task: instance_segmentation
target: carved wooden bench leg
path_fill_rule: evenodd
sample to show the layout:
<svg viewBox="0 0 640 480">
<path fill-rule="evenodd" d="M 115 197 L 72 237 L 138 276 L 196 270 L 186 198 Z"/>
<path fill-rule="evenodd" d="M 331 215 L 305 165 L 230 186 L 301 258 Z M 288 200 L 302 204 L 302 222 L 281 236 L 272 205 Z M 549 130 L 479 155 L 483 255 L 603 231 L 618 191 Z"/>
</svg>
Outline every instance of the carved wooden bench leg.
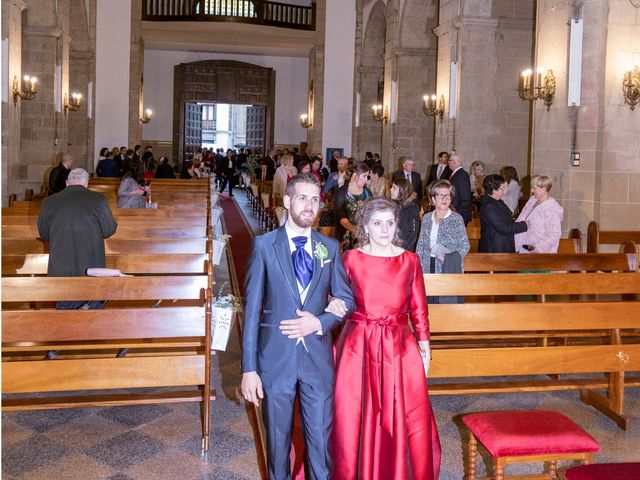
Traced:
<svg viewBox="0 0 640 480">
<path fill-rule="evenodd" d="M 469 453 L 468 464 L 468 477 L 467 475 L 468 480 L 475 480 L 476 478 L 477 451 L 477 442 L 474 435 L 470 433 L 469 444 L 469 448 L 468 455 Z"/>
</svg>

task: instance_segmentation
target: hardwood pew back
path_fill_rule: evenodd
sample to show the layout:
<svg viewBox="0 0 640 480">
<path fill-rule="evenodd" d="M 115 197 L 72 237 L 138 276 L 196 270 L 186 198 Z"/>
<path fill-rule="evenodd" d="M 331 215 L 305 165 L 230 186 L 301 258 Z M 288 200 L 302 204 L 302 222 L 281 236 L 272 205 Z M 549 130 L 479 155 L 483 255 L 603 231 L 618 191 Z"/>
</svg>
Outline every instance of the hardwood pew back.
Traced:
<svg viewBox="0 0 640 480">
<path fill-rule="evenodd" d="M 471 253 L 466 256 L 464 260 L 465 273 L 492 272 L 546 271 L 593 272 L 602 271 L 606 272 L 625 271 L 638 272 L 638 256 L 632 253 L 610 254 L 519 254 L 489 254 Z"/>
<path fill-rule="evenodd" d="M 615 245 L 622 246 L 627 251 L 637 249 L 636 247 L 626 245 L 629 241 L 636 245 L 640 244 L 640 231 L 606 231 L 600 230 L 598 223 L 594 221 L 589 223 L 587 233 L 587 253 L 598 253 L 599 249 L 599 245 Z"/>
<path fill-rule="evenodd" d="M 561 238 L 559 242 L 558 253 L 559 254 L 583 253 L 582 242 L 582 235 L 579 229 L 571 229 L 567 238 Z M 468 238 L 470 243 L 470 253 L 478 253 L 478 244 L 481 233 L 481 226 L 468 225 L 466 229 Z"/>
<path fill-rule="evenodd" d="M 640 345 L 638 341 L 622 344 L 622 330 L 640 330 L 640 317 L 637 312 L 640 302 L 636 301 L 640 292 L 640 273 L 632 273 L 460 274 L 425 275 L 426 293 L 430 296 L 497 297 L 520 297 L 515 301 L 495 303 L 435 304 L 429 306 L 432 354 L 430 390 L 431 394 L 486 393 L 581 389 L 581 399 L 607 415 L 623 428 L 628 428 L 628 419 L 624 414 L 625 372 L 640 371 Z M 568 331 L 598 333 L 597 340 L 575 345 L 548 342 L 503 346 L 499 341 L 520 335 L 525 338 L 538 338 L 542 335 L 563 335 Z M 483 341 L 472 346 L 451 342 L 451 336 L 474 334 Z M 566 301 L 566 295 L 592 295 L 589 301 Z M 596 393 L 595 388 L 606 388 L 607 396 Z M 530 299 L 543 296 L 548 300 L 543 303 Z M 639 386 L 640 381 L 635 377 L 628 383 Z M 486 377 L 505 377 L 500 382 Z M 602 332 L 608 332 L 606 341 L 602 341 Z M 622 295 L 632 295 L 632 300 L 626 299 Z M 535 376 L 523 380 L 519 376 Z M 548 301 L 555 297 L 561 300 Z M 572 377 L 558 377 L 567 374 Z M 492 344 L 487 340 L 497 340 Z"/>
</svg>

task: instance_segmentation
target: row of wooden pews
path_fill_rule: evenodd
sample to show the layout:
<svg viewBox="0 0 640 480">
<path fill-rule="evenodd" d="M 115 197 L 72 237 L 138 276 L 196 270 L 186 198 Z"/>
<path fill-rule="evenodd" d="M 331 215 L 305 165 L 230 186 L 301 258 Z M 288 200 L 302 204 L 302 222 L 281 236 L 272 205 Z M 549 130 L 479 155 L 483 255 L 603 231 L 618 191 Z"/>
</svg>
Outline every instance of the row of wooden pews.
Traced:
<svg viewBox="0 0 640 480">
<path fill-rule="evenodd" d="M 208 180 L 151 180 L 152 198 L 158 202 L 158 209 L 116 209 L 115 201 L 118 184 L 112 180 L 92 179 L 89 188 L 107 194 L 118 225 L 117 233 L 106 241 L 107 267 L 119 269 L 131 277 L 46 277 L 49 247 L 37 237 L 37 216 L 40 201 L 18 202 L 3 211 L 2 278 L 2 407 L 6 410 L 19 410 L 197 401 L 201 404 L 203 449 L 208 450 L 211 408 L 210 357 L 213 272 L 211 259 L 213 226 L 211 222 L 213 183 Z M 106 300 L 105 310 L 55 310 L 55 301 Z M 44 360 L 46 352 L 59 350 L 56 360 Z"/>
<path fill-rule="evenodd" d="M 640 370 L 640 317 L 636 314 L 640 303 L 640 278 L 637 253 L 603 254 L 472 254 L 465 256 L 465 274 L 424 275 L 426 291 L 428 296 L 462 297 L 465 304 L 431 304 L 429 308 L 432 354 L 430 394 L 455 394 L 579 390 L 581 400 L 596 408 L 615 421 L 621 428 L 628 429 L 630 420 L 624 411 L 625 388 L 640 386 L 640 376 L 629 374 Z"/>
</svg>

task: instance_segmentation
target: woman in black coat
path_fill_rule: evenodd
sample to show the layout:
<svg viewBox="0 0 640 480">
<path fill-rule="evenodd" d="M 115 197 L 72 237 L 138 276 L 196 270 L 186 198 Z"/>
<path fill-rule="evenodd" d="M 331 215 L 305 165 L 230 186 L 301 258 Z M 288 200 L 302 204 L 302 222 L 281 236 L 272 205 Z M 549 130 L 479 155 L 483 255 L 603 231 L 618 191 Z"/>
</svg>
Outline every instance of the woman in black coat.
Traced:
<svg viewBox="0 0 640 480">
<path fill-rule="evenodd" d="M 528 226 L 526 222 L 515 222 L 510 209 L 501 199 L 507 188 L 507 183 L 502 176 L 495 174 L 485 176 L 483 183 L 485 194 L 480 199 L 480 205 L 479 214 L 481 226 L 481 234 L 478 249 L 478 253 L 515 253 L 515 246 L 514 235 L 527 231 Z"/>
<path fill-rule="evenodd" d="M 398 218 L 398 224 L 403 242 L 402 247 L 409 251 L 415 252 L 421 226 L 420 210 L 415 200 L 416 196 L 411 183 L 403 178 L 395 178 L 393 182 L 390 192 L 391 199 L 397 202 L 400 207 Z"/>
</svg>

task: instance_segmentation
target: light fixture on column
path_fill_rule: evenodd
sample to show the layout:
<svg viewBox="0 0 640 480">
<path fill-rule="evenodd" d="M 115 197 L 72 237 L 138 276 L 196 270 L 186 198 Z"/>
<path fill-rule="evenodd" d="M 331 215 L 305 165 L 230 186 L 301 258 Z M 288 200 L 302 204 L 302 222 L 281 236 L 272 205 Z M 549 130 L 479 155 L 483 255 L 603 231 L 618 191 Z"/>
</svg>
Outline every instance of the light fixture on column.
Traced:
<svg viewBox="0 0 640 480">
<path fill-rule="evenodd" d="M 531 69 L 524 70 L 520 75 L 518 91 L 519 96 L 522 100 L 533 101 L 540 99 L 543 100 L 548 110 L 552 104 L 556 91 L 556 82 L 552 69 L 547 70 L 543 79 L 544 68 L 539 67 L 536 71 L 536 80 L 534 85 L 533 70 Z"/>
<path fill-rule="evenodd" d="M 152 110 L 148 109 L 146 109 L 140 120 L 141 123 L 146 124 L 150 122 L 152 118 L 152 114 L 153 114 Z"/>
<path fill-rule="evenodd" d="M 423 103 L 422 105 L 423 113 L 428 116 L 438 116 L 442 121 L 445 111 L 445 99 L 443 94 L 439 98 L 435 95 L 427 96 L 426 94 L 423 98 Z"/>
<path fill-rule="evenodd" d="M 17 99 L 20 98 L 27 100 L 32 100 L 35 96 L 37 92 L 37 78 L 26 75 L 23 78 L 23 84 L 21 89 L 20 83 L 17 76 L 15 76 L 12 85 L 12 91 L 14 99 L 14 103 L 17 103 Z"/>
<path fill-rule="evenodd" d="M 64 101 L 64 107 L 65 111 L 71 111 L 73 112 L 78 111 L 81 105 L 81 101 L 82 95 L 78 93 L 72 93 L 70 98 L 68 94 L 65 94 Z"/>
<path fill-rule="evenodd" d="M 380 121 L 386 124 L 389 118 L 389 113 L 388 106 L 384 105 L 377 104 L 372 107 L 372 114 L 374 121 Z"/>
<path fill-rule="evenodd" d="M 309 128 L 312 126 L 312 122 L 309 117 L 308 114 L 303 114 L 301 115 L 300 116 L 300 123 L 303 128 Z"/>
<path fill-rule="evenodd" d="M 625 103 L 629 105 L 630 109 L 633 111 L 640 101 L 640 67 L 636 65 L 632 67 L 630 65 L 624 75 L 623 80 L 622 87 Z"/>
</svg>

